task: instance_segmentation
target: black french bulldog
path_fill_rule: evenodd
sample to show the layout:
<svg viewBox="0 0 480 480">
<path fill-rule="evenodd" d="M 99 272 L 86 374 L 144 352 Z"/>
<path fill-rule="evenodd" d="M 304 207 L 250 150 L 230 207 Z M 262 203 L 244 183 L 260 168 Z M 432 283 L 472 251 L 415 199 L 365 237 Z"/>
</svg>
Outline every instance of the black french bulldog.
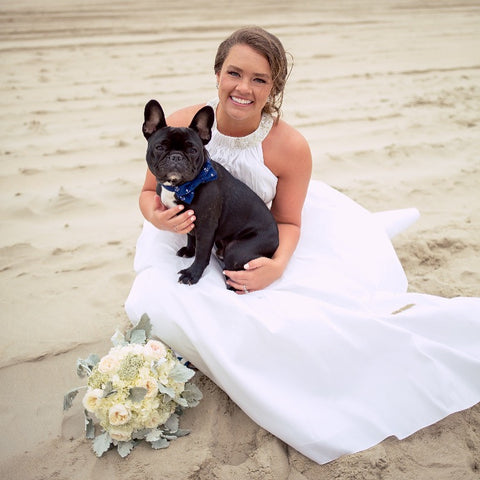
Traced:
<svg viewBox="0 0 480 480">
<path fill-rule="evenodd" d="M 242 182 L 234 177 L 220 164 L 210 159 L 204 146 L 210 141 L 214 115 L 213 109 L 209 106 L 204 107 L 197 112 L 188 128 L 171 127 L 166 125 L 164 113 L 159 103 L 153 99 L 146 104 L 144 114 L 143 133 L 148 142 L 146 157 L 148 167 L 157 180 L 157 194 L 161 196 L 162 202 L 169 208 L 179 203 L 194 210 L 196 218 L 195 227 L 188 235 L 187 246 L 180 249 L 176 255 L 196 258 L 190 267 L 179 272 L 179 282 L 192 285 L 198 282 L 208 264 L 213 246 L 217 247 L 216 255 L 223 263 L 226 270 L 242 270 L 246 262 L 259 257 L 272 257 L 278 246 L 278 227 L 270 211 L 258 195 Z"/>
</svg>

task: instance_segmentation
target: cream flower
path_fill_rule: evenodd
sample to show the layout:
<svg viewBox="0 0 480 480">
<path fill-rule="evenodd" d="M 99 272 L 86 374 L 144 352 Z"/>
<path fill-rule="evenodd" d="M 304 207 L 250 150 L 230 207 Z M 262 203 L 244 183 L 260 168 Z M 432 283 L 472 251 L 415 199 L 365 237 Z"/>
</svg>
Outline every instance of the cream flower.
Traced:
<svg viewBox="0 0 480 480">
<path fill-rule="evenodd" d="M 155 410 L 151 412 L 150 413 L 149 417 L 145 419 L 144 424 L 145 428 L 155 428 L 159 425 L 162 424 L 162 419 L 163 419 L 159 412 Z"/>
<path fill-rule="evenodd" d="M 146 397 L 150 398 L 155 396 L 156 394 L 157 396 L 158 390 L 157 381 L 152 377 L 151 377 L 147 379 L 138 386 L 142 386 L 147 389 L 147 392 Z"/>
<path fill-rule="evenodd" d="M 164 358 L 167 354 L 167 350 L 165 346 L 162 342 L 154 340 L 149 340 L 146 344 L 144 348 L 144 351 L 147 356 L 150 356 L 156 359 Z"/>
<path fill-rule="evenodd" d="M 98 404 L 98 400 L 102 398 L 103 396 L 103 390 L 101 389 L 91 389 L 89 388 L 83 398 L 82 403 L 85 409 L 89 412 L 95 412 L 95 410 Z"/>
<path fill-rule="evenodd" d="M 119 358 L 117 356 L 110 354 L 108 354 L 101 359 L 98 365 L 98 370 L 102 373 L 108 373 L 117 370 L 120 364 Z"/>
<path fill-rule="evenodd" d="M 129 410 L 122 404 L 116 404 L 109 409 L 109 413 L 108 417 L 111 425 L 117 426 L 126 424 L 131 418 L 131 414 Z"/>
</svg>

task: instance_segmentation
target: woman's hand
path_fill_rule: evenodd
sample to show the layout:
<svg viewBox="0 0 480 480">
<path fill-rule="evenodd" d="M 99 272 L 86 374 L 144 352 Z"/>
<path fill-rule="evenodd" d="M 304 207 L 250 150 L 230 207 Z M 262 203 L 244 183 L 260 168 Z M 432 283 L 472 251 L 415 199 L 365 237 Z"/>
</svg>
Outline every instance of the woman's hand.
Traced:
<svg viewBox="0 0 480 480">
<path fill-rule="evenodd" d="M 194 227 L 195 216 L 193 210 L 188 210 L 185 212 L 181 213 L 185 206 L 180 205 L 167 209 L 162 203 L 159 196 L 155 194 L 153 200 L 154 203 L 152 212 L 149 220 L 153 225 L 159 229 L 184 234 L 190 232 Z"/>
<path fill-rule="evenodd" d="M 237 294 L 243 294 L 258 290 L 264 289 L 283 275 L 284 267 L 279 261 L 264 257 L 260 257 L 248 262 L 245 266 L 245 270 L 235 271 L 226 270 L 223 272 L 228 278 L 226 283 L 235 289 Z"/>
</svg>

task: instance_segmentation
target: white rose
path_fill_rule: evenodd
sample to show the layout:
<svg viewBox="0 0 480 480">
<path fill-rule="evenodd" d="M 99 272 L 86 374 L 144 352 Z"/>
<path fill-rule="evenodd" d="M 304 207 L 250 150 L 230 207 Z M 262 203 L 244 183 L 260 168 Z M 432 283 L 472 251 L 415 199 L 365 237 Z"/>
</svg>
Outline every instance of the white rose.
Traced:
<svg viewBox="0 0 480 480">
<path fill-rule="evenodd" d="M 101 359 L 98 365 L 98 370 L 102 373 L 108 373 L 117 370 L 120 364 L 119 358 L 116 356 L 109 354 L 108 354 Z"/>
<path fill-rule="evenodd" d="M 82 403 L 85 409 L 90 412 L 95 412 L 95 410 L 97 406 L 97 401 L 103 397 L 103 390 L 101 389 L 91 389 L 89 388 L 83 398 Z"/>
<path fill-rule="evenodd" d="M 152 377 L 150 377 L 144 381 L 141 386 L 142 386 L 147 389 L 147 392 L 146 397 L 150 398 L 156 396 L 158 392 L 158 386 L 157 381 Z"/>
<path fill-rule="evenodd" d="M 116 426 L 125 424 L 130 420 L 131 416 L 130 412 L 124 405 L 120 404 L 116 404 L 109 409 L 109 414 L 108 416 L 110 424 Z"/>
<path fill-rule="evenodd" d="M 165 346 L 162 342 L 154 340 L 149 340 L 146 344 L 144 348 L 144 350 L 145 354 L 154 358 L 159 359 L 163 358 L 167 355 L 167 350 Z"/>
<path fill-rule="evenodd" d="M 148 398 L 155 397 L 158 392 L 158 387 L 157 380 L 150 373 L 150 369 L 143 367 L 139 370 L 138 378 L 135 384 L 138 387 L 142 387 L 147 389 L 146 397 Z"/>
</svg>

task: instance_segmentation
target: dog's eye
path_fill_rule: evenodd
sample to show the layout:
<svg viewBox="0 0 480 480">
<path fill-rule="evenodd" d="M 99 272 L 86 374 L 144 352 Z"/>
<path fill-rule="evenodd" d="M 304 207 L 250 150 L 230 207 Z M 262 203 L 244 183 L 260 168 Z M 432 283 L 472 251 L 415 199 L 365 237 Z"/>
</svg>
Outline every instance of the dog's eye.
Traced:
<svg viewBox="0 0 480 480">
<path fill-rule="evenodd" d="M 163 151 L 165 148 L 162 144 L 158 144 L 156 145 L 155 146 L 155 150 L 159 152 Z"/>
<path fill-rule="evenodd" d="M 188 153 L 193 154 L 197 153 L 197 148 L 193 147 L 189 147 L 188 149 Z"/>
</svg>

